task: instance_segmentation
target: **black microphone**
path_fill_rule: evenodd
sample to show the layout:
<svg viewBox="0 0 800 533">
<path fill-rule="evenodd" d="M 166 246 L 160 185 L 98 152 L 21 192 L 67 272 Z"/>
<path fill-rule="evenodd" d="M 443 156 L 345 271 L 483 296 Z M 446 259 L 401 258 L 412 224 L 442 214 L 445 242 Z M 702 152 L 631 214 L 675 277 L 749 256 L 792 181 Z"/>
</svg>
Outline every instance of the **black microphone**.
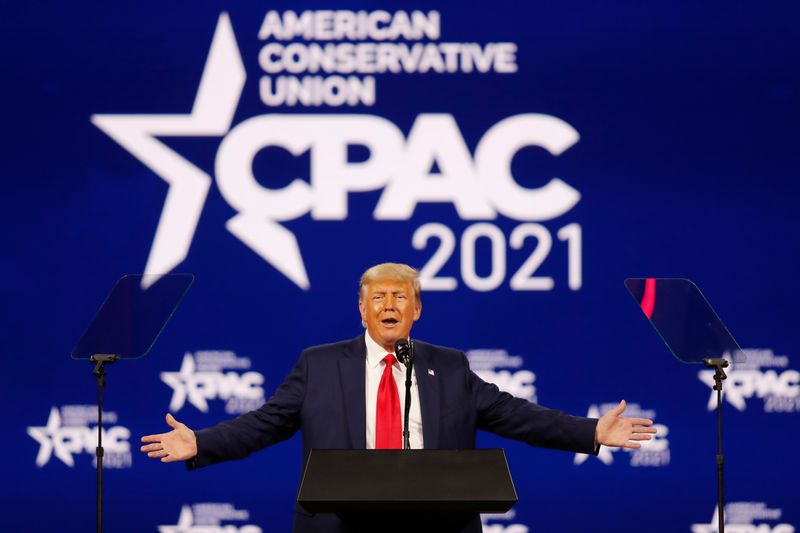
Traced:
<svg viewBox="0 0 800 533">
<path fill-rule="evenodd" d="M 411 381 L 412 365 L 414 360 L 413 343 L 406 339 L 402 338 L 395 341 L 395 354 L 400 362 L 406 366 L 404 419 L 403 436 L 403 449 L 410 449 L 409 432 L 409 417 L 411 402 Z"/>
<path fill-rule="evenodd" d="M 407 367 L 413 362 L 413 358 L 411 346 L 408 339 L 402 338 L 395 341 L 395 353 L 399 361 Z"/>
</svg>

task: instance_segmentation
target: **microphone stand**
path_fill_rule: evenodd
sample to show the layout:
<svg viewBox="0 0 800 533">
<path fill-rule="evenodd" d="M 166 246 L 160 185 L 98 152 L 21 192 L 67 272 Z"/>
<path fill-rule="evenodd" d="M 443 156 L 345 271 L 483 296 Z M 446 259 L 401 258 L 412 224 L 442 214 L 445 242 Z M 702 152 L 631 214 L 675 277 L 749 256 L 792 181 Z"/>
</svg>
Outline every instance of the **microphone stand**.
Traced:
<svg viewBox="0 0 800 533">
<path fill-rule="evenodd" d="M 410 441 L 409 420 L 411 400 L 411 378 L 414 358 L 413 347 L 413 341 L 405 339 L 398 339 L 395 343 L 395 353 L 398 358 L 406 367 L 405 392 L 405 399 L 403 433 L 403 449 L 406 450 L 410 449 Z"/>
<path fill-rule="evenodd" d="M 406 365 L 405 394 L 404 418 L 403 437 L 404 435 L 403 449 L 407 450 L 411 449 L 410 446 L 409 418 L 411 402 L 411 378 L 413 363 L 413 352 L 410 351 Z"/>
</svg>

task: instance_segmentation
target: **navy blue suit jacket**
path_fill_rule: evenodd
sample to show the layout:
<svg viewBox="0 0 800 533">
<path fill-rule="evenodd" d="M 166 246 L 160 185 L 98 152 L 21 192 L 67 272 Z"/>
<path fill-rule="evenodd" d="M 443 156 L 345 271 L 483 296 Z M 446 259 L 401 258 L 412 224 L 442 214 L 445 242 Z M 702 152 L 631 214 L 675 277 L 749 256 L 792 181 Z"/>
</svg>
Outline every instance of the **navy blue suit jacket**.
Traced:
<svg viewBox="0 0 800 533">
<path fill-rule="evenodd" d="M 304 351 L 289 375 L 267 402 L 261 408 L 197 433 L 198 455 L 188 463 L 192 469 L 223 461 L 243 458 L 253 452 L 291 437 L 297 430 L 302 429 L 303 465 L 311 449 L 364 449 L 366 445 L 365 367 L 366 349 L 364 334 L 354 339 L 310 348 Z M 426 449 L 467 449 L 475 447 L 476 430 L 480 429 L 537 446 L 591 454 L 596 453 L 594 441 L 597 420 L 571 416 L 515 397 L 482 380 L 470 370 L 464 352 L 415 340 L 415 370 L 421 407 L 424 445 Z M 314 515 L 296 506 L 295 532 L 344 531 L 336 516 L 322 514 Z M 476 519 L 468 531 L 480 531 L 480 523 Z"/>
</svg>

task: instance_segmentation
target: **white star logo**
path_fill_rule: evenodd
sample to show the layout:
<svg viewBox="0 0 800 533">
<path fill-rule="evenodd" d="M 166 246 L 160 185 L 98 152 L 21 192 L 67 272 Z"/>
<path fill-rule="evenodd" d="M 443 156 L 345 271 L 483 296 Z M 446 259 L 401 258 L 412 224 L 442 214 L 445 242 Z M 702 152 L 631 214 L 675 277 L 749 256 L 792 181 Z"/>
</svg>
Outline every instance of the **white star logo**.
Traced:
<svg viewBox="0 0 800 533">
<path fill-rule="evenodd" d="M 98 127 L 169 184 L 169 188 L 153 243 L 145 269 L 144 288 L 158 280 L 160 276 L 172 270 L 186 258 L 212 181 L 212 177 L 161 142 L 155 137 L 185 137 L 224 136 L 229 130 L 247 77 L 229 17 L 223 12 L 219 19 L 191 114 L 151 115 L 92 115 L 91 122 Z M 296 238 L 291 232 L 276 222 L 239 213 L 226 223 L 227 229 L 302 289 L 308 289 L 310 285 Z"/>
<path fill-rule="evenodd" d="M 41 467 L 48 463 L 50 458 L 53 453 L 62 461 L 70 467 L 74 467 L 74 461 L 70 452 L 63 444 L 59 438 L 61 432 L 61 419 L 59 411 L 56 407 L 52 407 L 45 427 L 27 427 L 27 433 L 40 444 L 40 448 L 36 458 L 36 466 Z"/>
<path fill-rule="evenodd" d="M 189 402 L 196 407 L 202 412 L 208 412 L 208 405 L 205 398 L 201 393 L 195 378 L 195 373 L 196 367 L 195 362 L 191 354 L 187 352 L 184 356 L 180 370 L 177 372 L 162 372 L 160 376 L 162 380 L 173 389 L 173 393 L 169 408 L 173 412 L 177 412 L 183 407 L 188 396 Z"/>
<path fill-rule="evenodd" d="M 193 525 L 193 514 L 189 505 L 183 505 L 179 517 L 178 522 L 175 526 L 167 525 L 158 525 L 159 533 L 188 533 L 191 529 Z"/>
</svg>

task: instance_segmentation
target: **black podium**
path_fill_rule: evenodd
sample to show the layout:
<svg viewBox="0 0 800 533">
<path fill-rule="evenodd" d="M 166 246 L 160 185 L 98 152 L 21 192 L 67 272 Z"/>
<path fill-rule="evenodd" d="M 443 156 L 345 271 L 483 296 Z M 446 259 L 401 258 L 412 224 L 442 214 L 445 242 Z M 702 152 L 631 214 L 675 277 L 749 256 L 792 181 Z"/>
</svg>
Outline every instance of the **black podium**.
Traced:
<svg viewBox="0 0 800 533">
<path fill-rule="evenodd" d="M 392 531 L 420 531 L 420 526 L 430 531 L 459 531 L 479 513 L 500 513 L 508 511 L 518 500 L 503 449 L 480 449 L 476 450 L 312 450 L 305 465 L 297 500 L 302 507 L 312 513 L 336 513 L 351 531 L 375 530 L 376 515 L 380 515 L 381 530 L 386 530 L 385 524 L 390 523 Z"/>
</svg>

